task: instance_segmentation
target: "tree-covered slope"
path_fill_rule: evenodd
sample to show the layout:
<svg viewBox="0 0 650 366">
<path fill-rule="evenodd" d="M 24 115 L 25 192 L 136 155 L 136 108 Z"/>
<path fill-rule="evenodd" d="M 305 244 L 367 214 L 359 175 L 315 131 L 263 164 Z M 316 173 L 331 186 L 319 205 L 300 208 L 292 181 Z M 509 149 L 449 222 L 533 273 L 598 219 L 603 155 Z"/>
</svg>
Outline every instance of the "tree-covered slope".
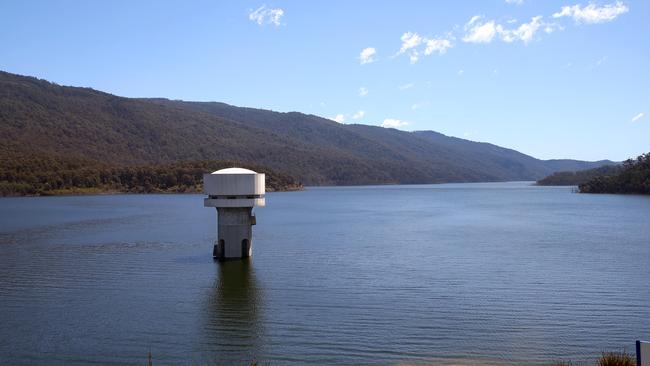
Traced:
<svg viewBox="0 0 650 366">
<path fill-rule="evenodd" d="M 47 157 L 61 159 L 78 158 L 112 166 L 156 165 L 182 161 L 224 160 L 251 163 L 287 174 L 308 185 L 339 184 L 420 183 L 522 180 L 534 180 L 560 170 L 593 168 L 605 162 L 571 162 L 562 164 L 555 161 L 544 161 L 498 146 L 450 137 L 430 131 L 408 132 L 365 125 L 343 125 L 324 118 L 295 112 L 283 113 L 257 109 L 236 107 L 217 102 L 189 102 L 160 99 L 124 98 L 86 88 L 66 87 L 34 78 L 0 72 L 0 158 L 10 159 Z"/>
<path fill-rule="evenodd" d="M 266 173 L 266 191 L 300 190 L 303 186 L 290 176 L 272 171 L 267 168 L 238 162 L 216 161 L 201 161 L 179 162 L 156 165 L 149 164 L 141 166 L 113 166 L 82 158 L 63 158 L 43 157 L 33 158 L 27 156 L 19 158 L 0 159 L 0 196 L 45 195 L 89 193 L 121 192 L 126 193 L 157 193 L 202 192 L 203 174 L 236 165 Z"/>
<path fill-rule="evenodd" d="M 596 177 L 578 186 L 581 193 L 615 193 L 638 194 L 650 194 L 650 152 L 639 156 L 637 159 L 630 159 L 624 162 L 618 173 L 613 175 Z"/>
<path fill-rule="evenodd" d="M 597 177 L 612 176 L 620 172 L 620 165 L 606 165 L 601 167 L 591 169 L 575 171 L 563 171 L 554 173 L 542 179 L 537 181 L 537 185 L 548 186 L 575 186 L 583 184 Z"/>
</svg>

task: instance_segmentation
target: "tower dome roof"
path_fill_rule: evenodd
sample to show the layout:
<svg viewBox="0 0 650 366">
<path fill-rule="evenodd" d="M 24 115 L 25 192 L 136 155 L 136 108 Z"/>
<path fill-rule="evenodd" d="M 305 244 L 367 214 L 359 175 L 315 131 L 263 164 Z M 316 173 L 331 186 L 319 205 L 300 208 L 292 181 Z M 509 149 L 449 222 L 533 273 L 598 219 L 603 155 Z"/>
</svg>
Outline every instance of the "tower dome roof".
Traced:
<svg viewBox="0 0 650 366">
<path fill-rule="evenodd" d="M 210 174 L 257 174 L 256 172 L 248 169 L 241 168 L 235 167 L 231 167 L 233 168 L 228 168 L 222 169 L 215 171 Z"/>
</svg>

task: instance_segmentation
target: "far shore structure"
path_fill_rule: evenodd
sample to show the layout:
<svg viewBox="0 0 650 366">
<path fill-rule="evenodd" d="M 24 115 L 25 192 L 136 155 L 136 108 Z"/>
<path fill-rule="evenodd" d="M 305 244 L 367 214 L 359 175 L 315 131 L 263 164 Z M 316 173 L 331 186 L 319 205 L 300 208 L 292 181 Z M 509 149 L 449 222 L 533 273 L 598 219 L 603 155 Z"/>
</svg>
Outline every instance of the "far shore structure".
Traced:
<svg viewBox="0 0 650 366">
<path fill-rule="evenodd" d="M 215 207 L 217 211 L 217 239 L 214 243 L 213 252 L 213 257 L 218 260 L 237 259 L 246 258 L 252 256 L 252 225 L 257 224 L 253 211 L 254 206 L 265 207 L 265 174 L 242 168 L 227 168 L 203 175 L 204 193 L 208 195 L 204 200 L 204 207 Z"/>
</svg>

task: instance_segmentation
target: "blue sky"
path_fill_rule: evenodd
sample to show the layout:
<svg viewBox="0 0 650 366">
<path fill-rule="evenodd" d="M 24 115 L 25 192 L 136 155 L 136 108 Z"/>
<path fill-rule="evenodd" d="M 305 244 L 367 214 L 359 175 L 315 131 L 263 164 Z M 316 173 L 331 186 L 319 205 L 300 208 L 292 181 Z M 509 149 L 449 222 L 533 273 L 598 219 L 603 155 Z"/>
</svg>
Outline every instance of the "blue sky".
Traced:
<svg viewBox="0 0 650 366">
<path fill-rule="evenodd" d="M 542 158 L 610 159 L 620 160 L 650 151 L 650 1 L 493 0 L 471 1 L 173 1 L 20 1 L 0 2 L 0 70 L 44 78 L 63 85 L 86 86 L 123 96 L 212 101 L 283 111 L 299 111 L 351 123 L 394 126 L 404 130 L 432 130 L 467 139 L 490 142 Z"/>
</svg>

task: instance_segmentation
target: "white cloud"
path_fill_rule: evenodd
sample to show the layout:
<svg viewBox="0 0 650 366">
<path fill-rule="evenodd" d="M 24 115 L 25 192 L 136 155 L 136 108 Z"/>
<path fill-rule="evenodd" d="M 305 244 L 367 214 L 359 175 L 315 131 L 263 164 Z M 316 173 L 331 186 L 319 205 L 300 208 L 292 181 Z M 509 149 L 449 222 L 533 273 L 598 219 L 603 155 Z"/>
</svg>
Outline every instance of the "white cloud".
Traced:
<svg viewBox="0 0 650 366">
<path fill-rule="evenodd" d="M 402 121 L 397 119 L 387 118 L 382 122 L 381 127 L 388 128 L 396 128 L 403 127 L 409 124 L 408 122 Z"/>
<path fill-rule="evenodd" d="M 365 116 L 365 111 L 361 110 L 358 110 L 352 117 L 352 119 L 356 120 L 361 119 Z"/>
<path fill-rule="evenodd" d="M 448 49 L 453 47 L 452 40 L 453 38 L 450 32 L 445 37 L 441 37 L 429 39 L 421 36 L 414 32 L 406 32 L 400 37 L 402 44 L 400 49 L 395 56 L 401 55 L 408 52 L 410 64 L 414 64 L 419 60 L 422 53 L 427 56 L 436 52 L 439 54 L 444 54 Z M 423 45 L 424 45 L 424 48 L 417 49 Z"/>
<path fill-rule="evenodd" d="M 271 9 L 266 7 L 266 4 L 257 9 L 249 12 L 249 19 L 255 22 L 259 25 L 270 24 L 277 26 L 281 25 L 281 19 L 284 14 L 284 10 L 280 8 Z"/>
<path fill-rule="evenodd" d="M 369 92 L 367 88 L 365 87 L 360 87 L 359 90 L 359 95 L 360 97 L 364 97 L 364 96 L 368 95 Z"/>
<path fill-rule="evenodd" d="M 497 25 L 497 31 L 503 41 L 510 43 L 518 40 L 522 41 L 526 43 L 530 42 L 533 38 L 535 34 L 544 24 L 542 20 L 542 16 L 534 16 L 529 23 L 525 23 L 521 24 L 518 28 L 514 29 L 504 29 L 502 25 Z"/>
<path fill-rule="evenodd" d="M 553 14 L 553 18 L 568 17 L 573 18 L 576 23 L 583 23 L 592 24 L 612 21 L 620 15 L 629 12 L 629 7 L 621 1 L 617 1 L 616 3 L 599 6 L 593 3 L 586 6 L 583 6 L 579 4 L 571 6 L 563 6 L 559 12 Z"/>
<path fill-rule="evenodd" d="M 422 43 L 422 37 L 420 37 L 417 33 L 407 32 L 401 36 L 402 45 L 398 54 L 401 54 L 405 52 L 410 49 L 414 48 L 418 46 Z"/>
<path fill-rule="evenodd" d="M 636 122 L 640 120 L 640 119 L 644 117 L 644 113 L 642 112 L 638 114 L 632 118 L 631 122 Z"/>
<path fill-rule="evenodd" d="M 449 39 L 440 38 L 438 39 L 427 39 L 425 43 L 426 43 L 425 55 L 429 55 L 434 52 L 438 52 L 440 54 L 445 54 L 448 49 L 454 47 Z"/>
<path fill-rule="evenodd" d="M 457 74 L 460 76 L 462 76 L 464 74 L 464 70 L 460 69 L 462 70 L 459 70 Z"/>
<path fill-rule="evenodd" d="M 472 17 L 468 23 L 467 22 L 464 28 L 466 33 L 462 40 L 467 43 L 490 43 L 496 34 L 497 32 L 495 21 L 491 20 L 487 22 L 481 22 L 482 16 L 477 15 Z"/>
<path fill-rule="evenodd" d="M 375 61 L 374 57 L 376 54 L 376 49 L 372 47 L 367 47 L 361 51 L 359 58 L 360 62 L 361 65 L 371 63 Z"/>
<path fill-rule="evenodd" d="M 402 54 L 410 50 L 409 55 L 409 59 L 411 64 L 416 63 L 419 59 L 419 53 L 416 48 L 423 42 L 423 38 L 416 33 L 410 32 L 405 32 L 401 37 L 402 45 L 400 49 L 396 55 Z"/>
<path fill-rule="evenodd" d="M 441 37 L 430 38 L 424 37 L 415 32 L 408 31 L 400 37 L 401 47 L 394 57 L 404 54 L 408 54 L 411 65 L 418 62 L 422 55 L 427 56 L 436 53 L 440 55 L 445 54 L 449 49 L 454 47 L 454 43 L 459 32 L 462 33 L 462 42 L 469 43 L 486 44 L 498 39 L 504 42 L 509 43 L 520 41 L 527 44 L 539 37 L 540 32 L 548 34 L 564 29 L 560 24 L 546 20 L 542 15 L 533 16 L 529 22 L 517 24 L 517 19 L 506 18 L 499 22 L 493 19 L 486 19 L 481 15 L 473 15 L 464 27 L 456 26 L 452 30 Z M 578 23 L 600 23 L 610 21 L 622 14 L 629 12 L 629 7 L 622 1 L 618 0 L 613 3 L 601 6 L 591 3 L 587 5 L 575 5 L 562 7 L 560 12 L 554 13 L 552 18 L 571 17 Z M 505 0 L 506 3 L 521 5 L 526 0 Z"/>
<path fill-rule="evenodd" d="M 411 88 L 415 86 L 415 84 L 411 82 L 412 83 L 409 83 L 398 86 L 399 90 L 406 90 Z"/>
<path fill-rule="evenodd" d="M 503 41 L 509 43 L 517 41 L 521 41 L 526 44 L 535 38 L 536 33 L 541 30 L 547 33 L 551 33 L 559 29 L 563 29 L 557 24 L 544 21 L 542 16 L 535 16 L 527 23 L 521 23 L 518 27 L 510 29 L 501 24 L 498 24 L 495 20 L 483 21 L 483 16 L 473 16 L 465 26 L 465 35 L 462 40 L 468 43 L 489 43 L 497 36 Z M 508 20 L 507 24 L 512 24 Z"/>
<path fill-rule="evenodd" d="M 329 119 L 339 123 L 343 123 L 345 120 L 345 116 L 342 114 L 338 114 L 334 117 Z"/>
</svg>

